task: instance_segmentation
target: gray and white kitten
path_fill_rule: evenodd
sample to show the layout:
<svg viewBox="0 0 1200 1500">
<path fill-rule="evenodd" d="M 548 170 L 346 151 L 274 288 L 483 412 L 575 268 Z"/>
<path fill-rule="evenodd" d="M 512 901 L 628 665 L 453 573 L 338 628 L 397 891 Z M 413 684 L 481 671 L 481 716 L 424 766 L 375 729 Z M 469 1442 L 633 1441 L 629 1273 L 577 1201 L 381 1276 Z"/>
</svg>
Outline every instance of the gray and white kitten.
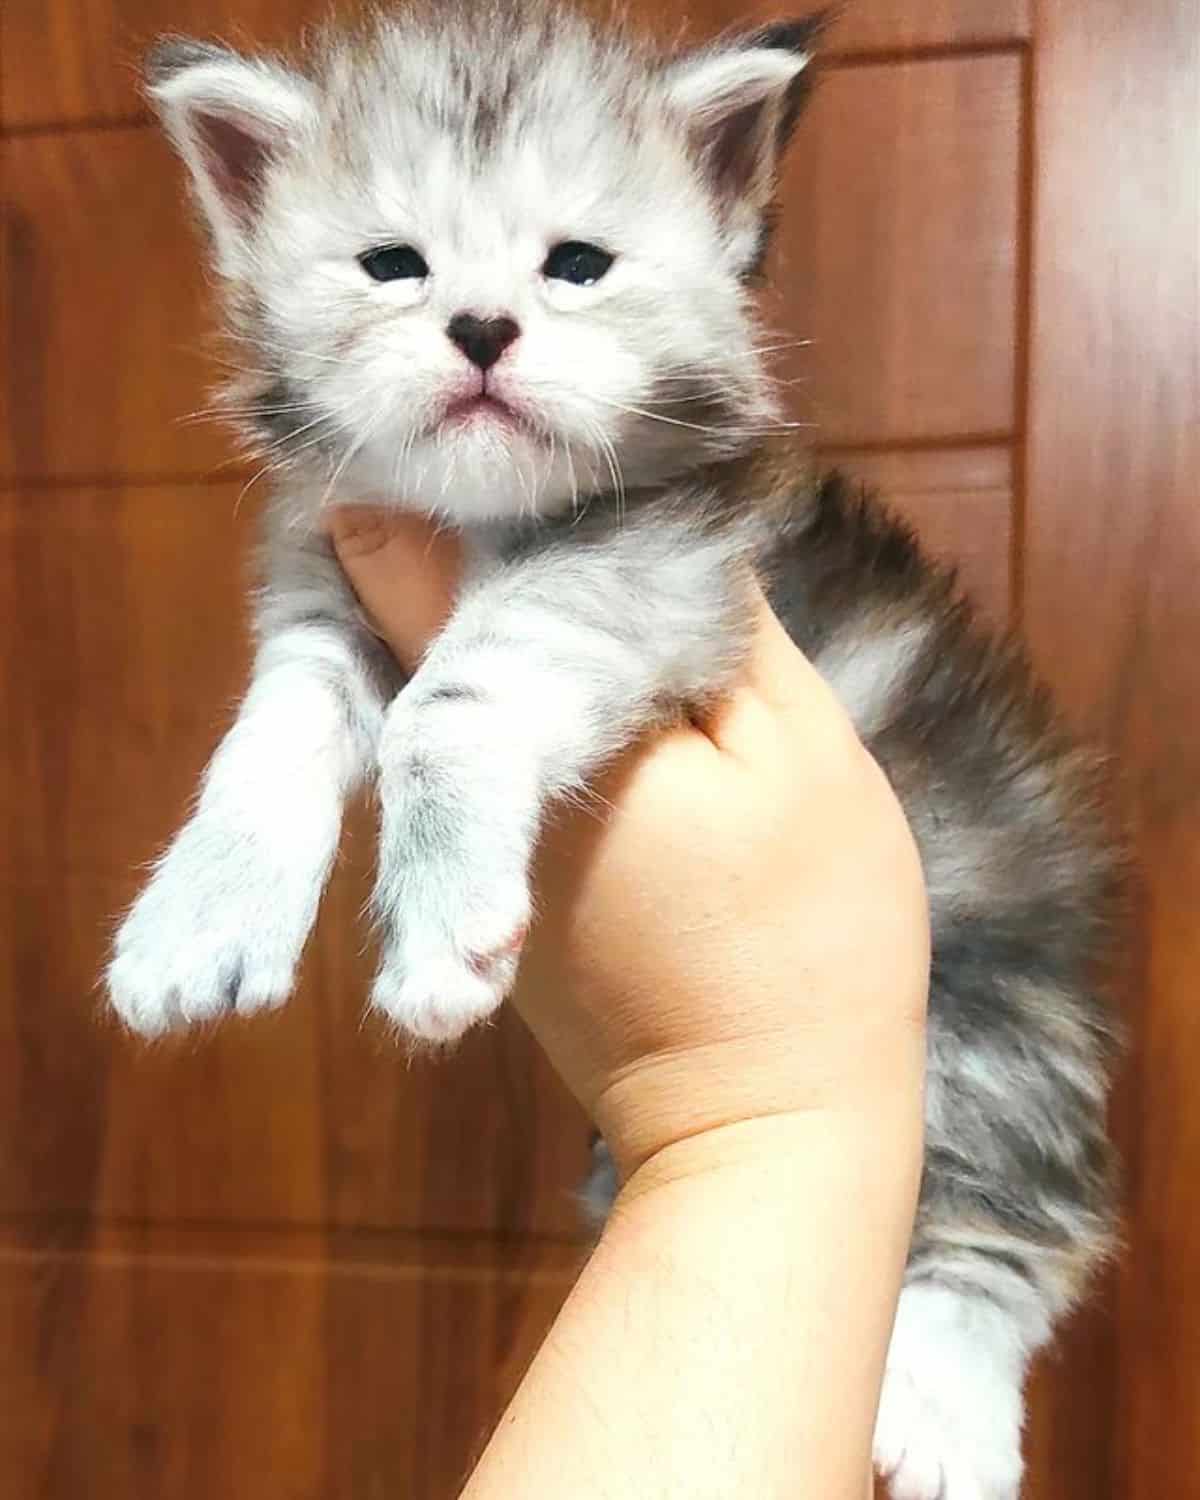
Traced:
<svg viewBox="0 0 1200 1500">
<path fill-rule="evenodd" d="M 334 856 L 346 794 L 370 775 L 382 805 L 376 913 L 383 953 L 371 1002 L 408 1033 L 444 1042 L 492 1012 L 510 989 L 530 914 L 529 857 L 547 808 L 646 730 L 726 691 L 747 645 L 746 574 L 756 568 L 791 633 L 833 685 L 900 794 L 923 853 L 934 923 L 926 1174 L 878 1420 L 875 1457 L 897 1500 L 1009 1500 L 1019 1492 L 1023 1372 L 1110 1239 L 1110 1167 L 1104 1124 L 1106 1025 L 1093 997 L 1115 884 L 1091 763 L 1065 739 L 1013 646 L 990 642 L 902 525 L 833 478 L 814 482 L 803 452 L 784 438 L 748 291 L 764 250 L 778 159 L 801 103 L 818 21 L 795 21 L 673 56 L 555 6 L 482 3 L 397 13 L 321 39 L 295 64 L 174 40 L 154 55 L 149 90 L 189 171 L 247 372 L 230 405 L 275 471 L 253 679 L 236 721 L 208 768 L 196 807 L 121 928 L 108 978 L 115 1009 L 139 1032 L 280 1003 L 287 995 Z M 363 496 L 443 517 L 468 535 L 469 579 L 453 617 L 407 684 L 364 625 L 318 524 L 326 507 Z"/>
</svg>

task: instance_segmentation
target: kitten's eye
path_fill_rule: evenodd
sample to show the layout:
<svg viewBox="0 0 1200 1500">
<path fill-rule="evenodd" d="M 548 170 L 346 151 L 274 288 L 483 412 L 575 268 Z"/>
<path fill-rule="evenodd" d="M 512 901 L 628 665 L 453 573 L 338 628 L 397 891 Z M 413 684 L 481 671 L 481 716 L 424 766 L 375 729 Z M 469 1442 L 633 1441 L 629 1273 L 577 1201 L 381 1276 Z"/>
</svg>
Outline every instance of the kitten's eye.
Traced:
<svg viewBox="0 0 1200 1500">
<path fill-rule="evenodd" d="M 358 257 L 359 263 L 375 281 L 384 282 L 402 279 L 423 279 L 429 275 L 429 267 L 418 251 L 409 245 L 397 244 L 382 246 L 364 253 Z"/>
<path fill-rule="evenodd" d="M 542 267 L 542 273 L 545 277 L 583 286 L 592 285 L 603 277 L 614 262 L 614 255 L 595 245 L 577 241 L 566 241 L 558 244 L 551 249 Z"/>
</svg>

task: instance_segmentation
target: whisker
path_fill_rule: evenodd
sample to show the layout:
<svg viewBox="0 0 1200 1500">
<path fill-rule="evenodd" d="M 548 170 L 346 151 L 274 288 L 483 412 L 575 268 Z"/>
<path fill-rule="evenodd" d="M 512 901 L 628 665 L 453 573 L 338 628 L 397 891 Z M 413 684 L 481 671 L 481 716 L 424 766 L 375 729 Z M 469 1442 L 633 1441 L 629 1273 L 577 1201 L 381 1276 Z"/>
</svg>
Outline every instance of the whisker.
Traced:
<svg viewBox="0 0 1200 1500">
<path fill-rule="evenodd" d="M 297 347 L 290 347 L 259 338 L 251 340 L 252 347 L 262 349 L 281 358 L 290 360 L 307 359 L 339 366 L 345 366 L 353 362 L 348 359 L 319 351 Z"/>
<path fill-rule="evenodd" d="M 290 458 L 301 452 L 307 451 L 318 443 L 324 441 L 326 435 L 322 434 L 313 442 L 308 443 L 295 450 L 290 450 L 290 445 L 303 434 L 323 425 L 338 426 L 337 420 L 334 416 L 321 413 L 312 420 L 294 431 L 284 435 L 259 450 L 259 456 L 283 452 Z"/>
<path fill-rule="evenodd" d="M 719 362 L 724 363 L 734 360 L 756 359 L 772 354 L 790 350 L 813 347 L 816 341 L 811 339 L 800 339 L 783 341 L 759 345 L 752 345 L 744 350 L 722 353 Z M 668 364 L 667 368 L 696 370 L 696 364 Z"/>
<path fill-rule="evenodd" d="M 380 407 L 373 418 L 369 419 L 357 440 L 351 443 L 346 452 L 334 470 L 319 503 L 318 509 L 324 511 L 339 481 L 354 458 L 363 448 L 377 429 L 387 412 L 387 407 Z"/>
<path fill-rule="evenodd" d="M 547 462 L 541 469 L 541 476 L 538 486 L 539 494 L 544 494 L 554 467 L 557 454 L 557 437 L 552 429 L 549 434 L 549 454 Z"/>
<path fill-rule="evenodd" d="M 578 520 L 580 514 L 578 478 L 574 458 L 573 448 L 569 440 L 564 444 L 564 451 L 569 468 L 571 487 L 571 504 L 573 520 Z"/>
<path fill-rule="evenodd" d="M 242 418 L 249 418 L 282 415 L 299 412 L 312 412 L 312 402 L 299 402 L 287 405 L 242 407 L 222 405 L 201 409 L 178 416 L 174 420 L 177 425 L 195 425 L 208 421 L 216 422 Z"/>
<path fill-rule="evenodd" d="M 597 441 L 613 482 L 613 490 L 616 507 L 618 529 L 623 529 L 626 504 L 625 485 L 613 442 L 596 426 L 595 433 Z"/>
<path fill-rule="evenodd" d="M 721 427 L 696 423 L 654 412 L 640 407 L 625 404 L 592 395 L 592 399 L 608 407 L 649 420 L 714 436 L 737 437 L 762 436 L 784 431 L 815 428 L 818 424 L 785 421 L 755 426 L 735 426 Z"/>
<path fill-rule="evenodd" d="M 232 512 L 235 519 L 239 517 L 242 504 L 246 496 L 253 486 L 272 469 L 272 463 L 267 463 L 260 468 L 242 487 L 235 499 Z"/>
</svg>

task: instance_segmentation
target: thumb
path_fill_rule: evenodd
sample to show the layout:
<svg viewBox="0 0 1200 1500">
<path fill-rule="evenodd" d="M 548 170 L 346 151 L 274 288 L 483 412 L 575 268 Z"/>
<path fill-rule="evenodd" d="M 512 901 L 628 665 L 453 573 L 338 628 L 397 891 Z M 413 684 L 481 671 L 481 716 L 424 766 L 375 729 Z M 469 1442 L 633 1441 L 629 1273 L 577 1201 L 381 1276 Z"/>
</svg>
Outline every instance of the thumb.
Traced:
<svg viewBox="0 0 1200 1500">
<path fill-rule="evenodd" d="M 462 572 L 462 542 L 458 533 L 441 528 L 425 517 L 365 506 L 341 507 L 331 513 L 327 526 L 338 560 L 370 623 L 408 671 L 414 668 L 452 611 Z"/>
<path fill-rule="evenodd" d="M 854 737 L 853 726 L 827 683 L 791 639 L 757 583 L 753 587 L 754 636 L 741 681 L 701 726 L 719 749 L 738 758 L 754 761 L 768 741 L 777 740 L 780 730 L 800 732 L 803 736 L 829 735 L 848 740 Z"/>
</svg>

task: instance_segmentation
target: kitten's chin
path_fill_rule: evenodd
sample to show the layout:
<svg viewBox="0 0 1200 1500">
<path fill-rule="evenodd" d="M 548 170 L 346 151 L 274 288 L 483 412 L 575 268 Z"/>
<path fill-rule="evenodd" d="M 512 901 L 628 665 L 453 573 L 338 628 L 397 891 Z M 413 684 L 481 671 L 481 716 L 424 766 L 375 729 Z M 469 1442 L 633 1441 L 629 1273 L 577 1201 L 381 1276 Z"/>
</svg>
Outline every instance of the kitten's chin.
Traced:
<svg viewBox="0 0 1200 1500">
<path fill-rule="evenodd" d="M 415 441 L 398 462 L 384 453 L 355 463 L 352 487 L 370 495 L 374 504 L 385 503 L 465 524 L 558 514 L 570 509 L 576 498 L 597 482 L 591 463 L 533 435 L 510 429 L 452 432 Z"/>
</svg>

